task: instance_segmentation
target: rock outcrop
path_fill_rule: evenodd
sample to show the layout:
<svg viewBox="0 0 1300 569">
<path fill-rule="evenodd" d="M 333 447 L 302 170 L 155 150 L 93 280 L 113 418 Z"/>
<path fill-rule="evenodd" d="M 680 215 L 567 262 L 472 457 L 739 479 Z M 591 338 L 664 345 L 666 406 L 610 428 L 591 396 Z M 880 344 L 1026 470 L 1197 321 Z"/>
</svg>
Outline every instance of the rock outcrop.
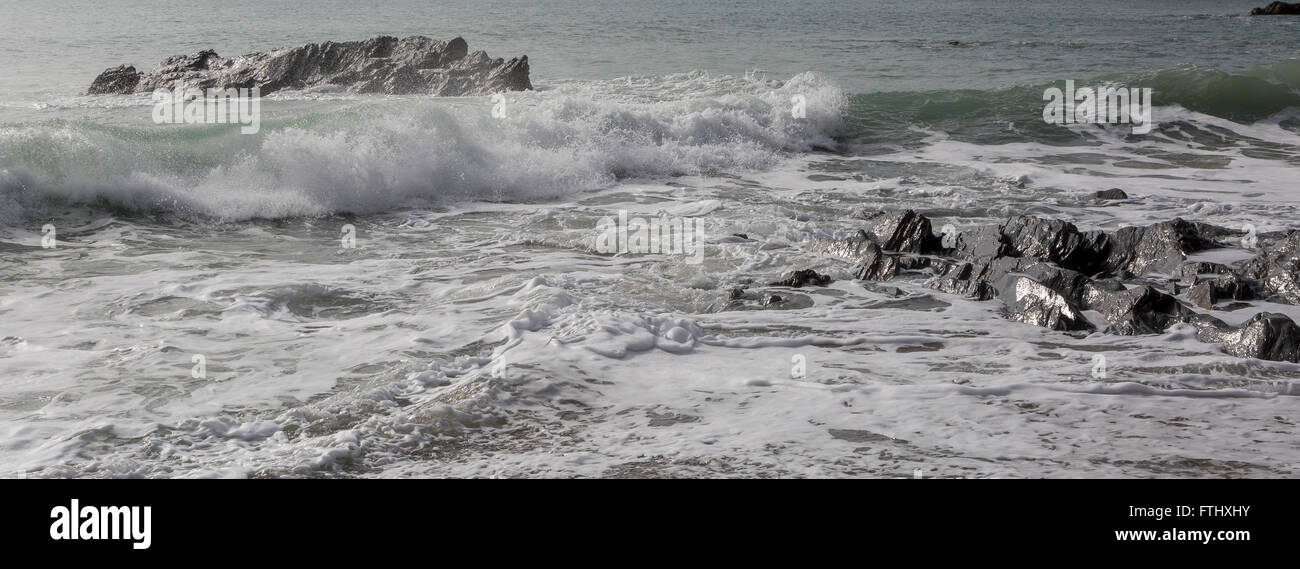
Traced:
<svg viewBox="0 0 1300 569">
<path fill-rule="evenodd" d="M 146 74 L 126 65 L 107 69 L 90 86 L 88 94 L 124 94 L 172 89 L 181 81 L 188 87 L 203 89 L 258 88 L 262 95 L 285 89 L 306 89 L 331 87 L 354 93 L 423 94 L 446 96 L 466 96 L 532 89 L 527 55 L 507 60 L 490 58 L 484 51 L 469 52 L 466 41 L 458 37 L 447 42 L 416 35 L 402 39 L 389 36 L 381 36 L 361 41 L 316 43 L 224 58 L 209 50 L 166 58 L 158 67 Z"/>
<path fill-rule="evenodd" d="M 1260 15 L 1300 15 L 1300 3 L 1290 3 L 1275 1 L 1262 8 L 1255 8 L 1250 11 L 1249 15 L 1253 16 Z"/>
<path fill-rule="evenodd" d="M 1223 344 L 1225 351 L 1236 356 L 1300 362 L 1300 327 L 1283 314 L 1259 313 L 1237 328 L 1195 308 L 1213 312 L 1220 299 L 1247 300 L 1255 298 L 1300 305 L 1300 230 L 1268 242 L 1268 249 L 1239 267 L 1188 259 L 1196 252 L 1223 247 L 1241 234 L 1225 228 L 1178 219 L 1146 226 L 1125 227 L 1113 232 L 1082 231 L 1066 221 L 1014 215 L 1000 224 L 980 227 L 959 234 L 950 248 L 942 247 L 927 217 L 910 211 L 867 216 L 869 228 L 848 239 L 816 243 L 813 250 L 857 263 L 856 277 L 871 281 L 888 281 L 909 273 L 927 273 L 930 288 L 979 300 L 1001 300 L 1006 318 L 1062 331 L 1088 332 L 1095 331 L 1125 335 L 1156 334 L 1180 323 L 1194 326 L 1201 341 Z"/>
</svg>

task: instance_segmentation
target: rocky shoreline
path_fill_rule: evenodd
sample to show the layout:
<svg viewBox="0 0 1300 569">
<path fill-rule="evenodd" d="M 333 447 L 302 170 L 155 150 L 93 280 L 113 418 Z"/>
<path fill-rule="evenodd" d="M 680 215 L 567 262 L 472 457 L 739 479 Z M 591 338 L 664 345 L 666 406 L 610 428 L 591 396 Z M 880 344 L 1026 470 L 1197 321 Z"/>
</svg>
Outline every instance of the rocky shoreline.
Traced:
<svg viewBox="0 0 1300 569">
<path fill-rule="evenodd" d="M 124 65 L 107 69 L 97 77 L 87 91 L 87 95 L 139 93 L 173 89 L 182 82 L 188 87 L 202 89 L 257 88 L 263 96 L 284 89 L 306 89 L 331 87 L 354 93 L 427 94 L 442 96 L 471 96 L 532 89 L 527 55 L 507 60 L 490 58 L 484 51 L 469 52 L 467 42 L 459 37 L 444 42 L 417 35 L 401 39 L 389 35 L 360 41 L 315 43 L 224 58 L 212 50 L 169 57 L 148 73 L 138 72 L 134 66 Z"/>
<path fill-rule="evenodd" d="M 1158 334 L 1179 323 L 1193 326 L 1200 341 L 1221 344 L 1227 353 L 1239 357 L 1300 363 L 1300 326 L 1283 313 L 1260 312 L 1234 327 L 1215 315 L 1248 308 L 1250 300 L 1300 305 L 1300 231 L 1256 235 L 1217 226 L 1178 219 L 1151 225 L 1125 227 L 1112 232 L 1082 231 L 1070 222 L 1022 215 L 960 233 L 936 235 L 929 219 L 913 210 L 863 215 L 867 225 L 850 239 L 814 242 L 812 251 L 855 263 L 855 277 L 874 289 L 892 280 L 922 280 L 929 289 L 983 301 L 1000 300 L 1005 318 L 1074 334 L 1103 333 L 1125 335 Z M 731 291 L 727 309 L 787 309 L 804 307 L 806 297 L 779 291 L 751 291 L 739 286 Z M 1255 247 L 1251 258 L 1234 263 L 1192 259 L 1198 253 L 1231 248 L 1244 240 Z M 806 268 L 768 286 L 777 287 L 825 286 L 831 279 Z"/>
</svg>

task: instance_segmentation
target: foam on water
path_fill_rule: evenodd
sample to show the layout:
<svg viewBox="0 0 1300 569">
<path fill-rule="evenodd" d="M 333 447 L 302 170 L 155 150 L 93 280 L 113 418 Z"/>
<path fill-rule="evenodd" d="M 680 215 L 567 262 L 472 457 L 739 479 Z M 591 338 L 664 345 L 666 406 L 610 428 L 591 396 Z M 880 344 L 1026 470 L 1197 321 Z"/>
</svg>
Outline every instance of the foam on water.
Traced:
<svg viewBox="0 0 1300 569">
<path fill-rule="evenodd" d="M 839 89 L 809 73 L 780 84 L 695 73 L 665 77 L 630 77 L 623 80 L 563 84 L 543 91 L 511 94 L 503 107 L 505 117 L 494 117 L 492 99 L 370 98 L 340 97 L 301 109 L 265 104 L 261 134 L 241 137 L 236 127 L 106 126 L 94 122 L 54 121 L 0 126 L 0 195 L 9 225 L 27 216 L 47 214 L 52 204 L 98 204 L 130 211 L 176 213 L 231 220 L 343 213 L 365 214 L 466 200 L 536 201 L 604 187 L 626 178 L 766 168 L 781 152 L 833 147 L 845 101 Z M 799 96 L 807 116 L 793 119 L 792 98 Z M 127 107 L 122 112 L 137 111 L 140 123 L 148 118 L 148 107 Z"/>
</svg>

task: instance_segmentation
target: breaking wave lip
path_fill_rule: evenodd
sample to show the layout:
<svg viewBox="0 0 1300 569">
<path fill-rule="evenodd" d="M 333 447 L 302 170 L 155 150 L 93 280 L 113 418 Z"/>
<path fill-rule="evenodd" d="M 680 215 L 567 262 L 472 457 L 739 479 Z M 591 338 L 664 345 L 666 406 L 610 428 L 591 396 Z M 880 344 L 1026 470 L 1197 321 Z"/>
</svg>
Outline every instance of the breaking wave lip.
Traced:
<svg viewBox="0 0 1300 569">
<path fill-rule="evenodd" d="M 60 120 L 0 126 L 0 225 L 8 225 L 61 205 L 95 205 L 135 213 L 162 213 L 226 220 L 322 215 L 340 213 L 366 214 L 459 201 L 533 202 L 609 186 L 621 179 L 760 169 L 771 166 L 785 154 L 835 147 L 847 98 L 839 88 L 811 72 L 780 82 L 694 72 L 660 77 L 631 77 L 608 81 L 564 83 L 544 90 L 508 94 L 505 117 L 494 119 L 490 98 L 367 98 L 338 100 L 315 106 L 302 104 L 280 116 L 265 104 L 260 134 L 239 135 L 238 125 L 166 126 L 113 126 L 91 121 Z M 791 111 L 798 96 L 807 115 L 796 119 Z"/>
</svg>

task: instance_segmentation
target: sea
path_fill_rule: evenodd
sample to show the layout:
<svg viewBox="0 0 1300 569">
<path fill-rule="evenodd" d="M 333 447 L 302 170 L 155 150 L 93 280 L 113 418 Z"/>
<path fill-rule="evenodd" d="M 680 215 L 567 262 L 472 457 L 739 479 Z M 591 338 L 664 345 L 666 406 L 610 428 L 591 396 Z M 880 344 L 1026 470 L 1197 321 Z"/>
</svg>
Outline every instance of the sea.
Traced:
<svg viewBox="0 0 1300 569">
<path fill-rule="evenodd" d="M 656 1 L 630 0 L 358 1 L 6 0 L 0 10 L 0 476 L 127 478 L 431 477 L 1122 478 L 1300 476 L 1300 364 L 1236 358 L 1182 324 L 1155 335 L 1066 334 L 1005 319 L 1000 304 L 936 292 L 916 273 L 878 286 L 854 279 L 854 263 L 819 253 L 818 244 L 855 235 L 872 212 L 914 209 L 954 233 L 1028 213 L 1105 231 L 1181 218 L 1261 233 L 1300 228 L 1300 17 L 1248 17 L 1265 0 L 1064 0 Z M 150 94 L 85 96 L 100 71 L 125 63 L 147 71 L 167 56 L 214 49 L 223 57 L 312 42 L 358 40 L 379 35 L 460 38 L 495 57 L 529 56 L 535 90 L 478 97 L 356 95 L 329 89 L 276 92 L 261 98 L 259 132 L 243 135 L 238 124 L 156 124 Z M 1045 91 L 1066 83 L 1152 89 L 1151 131 L 1123 124 L 1050 124 L 1044 120 Z M 601 223 L 626 217 L 702 224 L 699 256 L 601 248 Z M 1215 315 L 1234 324 L 1262 310 L 1300 316 L 1296 306 L 1256 301 Z M 803 268 L 833 277 L 831 284 L 793 289 L 767 285 Z M 782 297 L 781 302 L 732 302 L 736 288 Z M 1245 245 L 1214 250 L 1213 260 L 1232 262 L 1252 255 Z M 1095 191 L 1121 188 L 1129 199 L 1098 201 Z"/>
</svg>

